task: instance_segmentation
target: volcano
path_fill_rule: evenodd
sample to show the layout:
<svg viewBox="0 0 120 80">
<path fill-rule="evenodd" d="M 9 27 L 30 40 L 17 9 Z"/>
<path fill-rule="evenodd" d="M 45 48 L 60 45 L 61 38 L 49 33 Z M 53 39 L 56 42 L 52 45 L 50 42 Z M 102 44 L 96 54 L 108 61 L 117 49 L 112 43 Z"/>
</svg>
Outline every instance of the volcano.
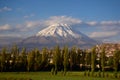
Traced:
<svg viewBox="0 0 120 80">
<path fill-rule="evenodd" d="M 51 25 L 44 29 L 40 31 L 35 35 L 27 38 L 23 40 L 22 41 L 20 44 L 23 45 L 28 48 L 34 48 L 38 47 L 36 48 L 48 47 L 52 47 L 56 45 L 62 46 L 61 47 L 66 45 L 70 47 L 75 46 L 83 48 L 87 48 L 97 44 L 97 41 L 94 40 L 90 38 L 84 34 L 78 31 L 73 29 L 74 28 L 67 24 L 54 24 L 52 25 Z"/>
</svg>

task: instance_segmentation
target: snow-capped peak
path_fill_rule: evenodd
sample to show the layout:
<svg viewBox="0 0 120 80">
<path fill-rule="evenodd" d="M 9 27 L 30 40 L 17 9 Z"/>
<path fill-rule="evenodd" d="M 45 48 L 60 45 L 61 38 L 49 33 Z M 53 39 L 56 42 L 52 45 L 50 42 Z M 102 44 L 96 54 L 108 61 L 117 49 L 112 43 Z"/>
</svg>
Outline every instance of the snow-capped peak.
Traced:
<svg viewBox="0 0 120 80">
<path fill-rule="evenodd" d="M 61 24 L 63 23 L 59 24 L 55 24 L 51 25 L 48 27 L 40 31 L 35 35 L 38 36 L 42 36 L 47 37 L 51 36 L 56 37 L 65 37 L 66 38 L 68 37 L 71 38 L 69 37 L 73 38 L 71 37 L 75 38 L 79 38 L 80 37 L 79 34 L 76 33 L 72 31 L 72 27 L 71 29 L 70 25 L 66 24 Z"/>
</svg>

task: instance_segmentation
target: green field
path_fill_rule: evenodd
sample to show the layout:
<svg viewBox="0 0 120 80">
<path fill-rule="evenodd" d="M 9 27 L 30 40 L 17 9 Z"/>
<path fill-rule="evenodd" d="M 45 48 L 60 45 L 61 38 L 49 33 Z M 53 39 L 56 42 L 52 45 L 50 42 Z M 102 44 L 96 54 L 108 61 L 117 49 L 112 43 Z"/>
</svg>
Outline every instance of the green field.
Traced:
<svg viewBox="0 0 120 80">
<path fill-rule="evenodd" d="M 0 80 L 4 79 L 3 80 L 5 79 L 3 78 L 7 78 L 7 80 L 31 80 L 29 79 L 34 80 L 120 80 L 120 78 L 115 78 L 111 76 L 114 74 L 109 72 L 109 77 L 104 77 L 104 78 L 96 76 L 92 77 L 84 76 L 84 72 L 69 72 L 65 75 L 67 76 L 63 76 L 61 72 L 60 72 L 56 75 L 51 75 L 51 73 L 49 72 L 1 72 L 0 75 Z"/>
</svg>

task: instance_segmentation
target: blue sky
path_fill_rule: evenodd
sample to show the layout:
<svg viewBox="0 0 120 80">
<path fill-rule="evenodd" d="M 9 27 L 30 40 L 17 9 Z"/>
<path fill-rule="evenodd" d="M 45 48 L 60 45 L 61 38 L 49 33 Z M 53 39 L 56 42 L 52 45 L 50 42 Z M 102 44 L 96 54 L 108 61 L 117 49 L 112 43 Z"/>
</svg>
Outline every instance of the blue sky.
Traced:
<svg viewBox="0 0 120 80">
<path fill-rule="evenodd" d="M 74 26 L 74 28 L 82 32 L 90 37 L 101 40 L 106 41 L 110 41 L 114 42 L 119 41 L 120 43 L 120 0 L 0 0 L 0 37 L 8 36 L 9 37 L 24 37 L 24 38 L 29 36 L 34 35 L 40 30 L 49 25 L 56 22 L 56 19 L 60 24 L 60 22 L 69 23 L 67 24 L 72 23 L 69 25 Z"/>
</svg>

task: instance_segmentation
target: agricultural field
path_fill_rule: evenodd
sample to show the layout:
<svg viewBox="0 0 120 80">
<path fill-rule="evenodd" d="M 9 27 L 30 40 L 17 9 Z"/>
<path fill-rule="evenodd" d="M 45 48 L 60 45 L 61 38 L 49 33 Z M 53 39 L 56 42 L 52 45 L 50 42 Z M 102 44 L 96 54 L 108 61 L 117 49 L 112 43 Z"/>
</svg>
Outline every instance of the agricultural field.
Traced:
<svg viewBox="0 0 120 80">
<path fill-rule="evenodd" d="M 103 77 L 98 77 L 98 72 L 96 72 L 95 71 L 94 76 L 86 76 L 85 77 L 84 72 L 67 72 L 67 74 L 65 76 L 61 73 L 63 72 L 58 72 L 58 74 L 56 75 L 52 75 L 51 72 L 1 72 L 0 75 L 0 80 L 120 80 L 120 73 L 118 74 L 118 78 L 116 78 L 114 77 L 112 72 L 104 73 L 108 75 L 106 77 L 106 75 Z"/>
</svg>

